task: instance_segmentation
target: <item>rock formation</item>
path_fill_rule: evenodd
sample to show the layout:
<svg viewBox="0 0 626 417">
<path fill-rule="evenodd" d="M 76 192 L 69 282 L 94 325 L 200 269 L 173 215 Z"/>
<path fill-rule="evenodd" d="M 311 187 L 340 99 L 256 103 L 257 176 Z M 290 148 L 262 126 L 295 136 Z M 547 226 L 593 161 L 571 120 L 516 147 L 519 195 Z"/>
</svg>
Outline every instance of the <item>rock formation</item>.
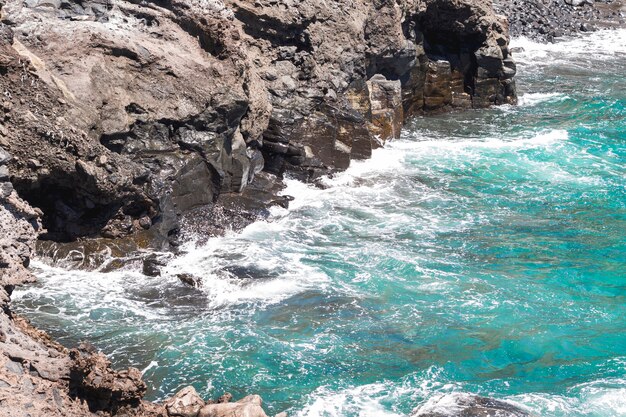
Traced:
<svg viewBox="0 0 626 417">
<path fill-rule="evenodd" d="M 214 207 L 220 207 L 219 199 L 251 189 L 266 190 L 280 180 L 257 180 L 261 170 L 280 176 L 286 172 L 306 180 L 347 167 L 352 159 L 367 158 L 386 139 L 398 136 L 404 119 L 422 112 L 515 102 L 514 65 L 508 47 L 507 19 L 494 13 L 487 0 L 361 0 L 321 2 L 317 0 L 257 2 L 244 0 L 140 1 L 8 0 L 2 8 L 2 121 L 0 145 L 14 156 L 9 165 L 12 183 L 21 197 L 43 211 L 44 238 L 60 241 L 99 236 L 117 238 L 151 230 L 147 239 L 153 244 L 171 243 L 186 223 L 203 220 L 210 232 L 220 228 Z M 260 203 L 238 207 L 235 211 L 256 213 L 264 209 Z M 263 204 L 284 204 L 284 200 L 268 199 Z"/>
<path fill-rule="evenodd" d="M 41 229 L 40 216 L 41 212 L 33 208 L 18 196 L 9 179 L 9 174 L 7 166 L 12 157 L 0 147 L 0 312 L 8 309 L 9 296 L 16 285 L 34 282 L 34 277 L 28 270 L 30 259 L 34 252 L 35 242 Z"/>
</svg>

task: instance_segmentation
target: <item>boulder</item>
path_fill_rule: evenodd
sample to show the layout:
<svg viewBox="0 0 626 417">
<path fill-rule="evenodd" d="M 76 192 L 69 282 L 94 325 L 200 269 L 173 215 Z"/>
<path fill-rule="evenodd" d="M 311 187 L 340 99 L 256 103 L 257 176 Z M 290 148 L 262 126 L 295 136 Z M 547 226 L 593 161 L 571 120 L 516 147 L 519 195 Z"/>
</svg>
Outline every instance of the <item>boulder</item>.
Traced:
<svg viewBox="0 0 626 417">
<path fill-rule="evenodd" d="M 177 274 L 177 276 L 181 282 L 187 285 L 195 288 L 199 288 L 202 287 L 202 280 L 201 278 L 191 274 L 182 273 L 184 274 Z"/>
<path fill-rule="evenodd" d="M 81 344 L 78 349 L 71 350 L 69 355 L 73 362 L 70 369 L 69 385 L 70 393 L 83 400 L 88 404 L 90 411 L 103 411 L 115 412 L 119 409 L 128 406 L 135 407 L 139 406 L 147 388 L 141 377 L 141 372 L 135 368 L 129 368 L 125 370 L 115 371 L 111 369 L 111 364 L 104 354 L 98 352 L 91 346 L 87 344 Z"/>
<path fill-rule="evenodd" d="M 165 401 L 165 407 L 169 416 L 174 417 L 196 417 L 201 409 L 205 404 L 204 400 L 200 397 L 193 386 L 187 386 L 178 392 L 172 397 Z"/>
<path fill-rule="evenodd" d="M 260 396 L 256 395 L 250 395 L 236 402 L 230 402 L 206 405 L 200 409 L 197 417 L 267 417 L 262 407 L 262 401 Z"/>
</svg>

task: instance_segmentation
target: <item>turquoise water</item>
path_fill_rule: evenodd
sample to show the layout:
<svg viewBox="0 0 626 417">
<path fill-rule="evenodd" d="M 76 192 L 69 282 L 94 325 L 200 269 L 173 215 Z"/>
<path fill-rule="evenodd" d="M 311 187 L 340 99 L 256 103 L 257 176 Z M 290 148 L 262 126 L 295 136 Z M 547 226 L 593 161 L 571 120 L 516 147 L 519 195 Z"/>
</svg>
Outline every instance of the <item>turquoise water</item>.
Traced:
<svg viewBox="0 0 626 417">
<path fill-rule="evenodd" d="M 434 398 L 475 393 L 504 399 L 543 416 L 626 416 L 626 31 L 596 34 L 557 45 L 541 45 L 518 39 L 520 105 L 417 119 L 399 140 L 376 152 L 371 160 L 356 163 L 346 172 L 325 180 L 325 190 L 290 180 L 286 192 L 296 197 L 289 210 L 276 209 L 268 220 L 197 247 L 190 241 L 187 254 L 172 260 L 162 278 L 147 278 L 132 269 L 110 273 L 69 270 L 36 262 L 40 283 L 15 293 L 16 308 L 69 346 L 85 338 L 109 354 L 116 365 L 144 368 L 150 399 L 161 399 L 190 383 L 208 398 L 229 391 L 237 397 L 253 392 L 263 396 L 269 415 L 285 410 L 300 417 L 372 417 L 405 415 Z M 204 290 L 185 288 L 174 276 L 181 272 L 203 276 Z"/>
</svg>

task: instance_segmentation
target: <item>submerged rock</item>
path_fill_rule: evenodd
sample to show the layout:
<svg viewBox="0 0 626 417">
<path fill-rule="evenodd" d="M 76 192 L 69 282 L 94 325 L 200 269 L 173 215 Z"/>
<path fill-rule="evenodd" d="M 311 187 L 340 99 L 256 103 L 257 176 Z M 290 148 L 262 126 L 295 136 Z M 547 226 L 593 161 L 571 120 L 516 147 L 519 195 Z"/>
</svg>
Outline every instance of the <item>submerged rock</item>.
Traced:
<svg viewBox="0 0 626 417">
<path fill-rule="evenodd" d="M 202 279 L 194 275 L 183 273 L 185 274 L 180 274 L 176 275 L 182 283 L 195 288 L 199 288 L 202 287 Z"/>
<path fill-rule="evenodd" d="M 499 400 L 468 394 L 446 394 L 434 397 L 430 399 L 423 405 L 414 411 L 411 415 L 413 417 L 532 417 L 529 413 L 509 403 Z"/>
</svg>

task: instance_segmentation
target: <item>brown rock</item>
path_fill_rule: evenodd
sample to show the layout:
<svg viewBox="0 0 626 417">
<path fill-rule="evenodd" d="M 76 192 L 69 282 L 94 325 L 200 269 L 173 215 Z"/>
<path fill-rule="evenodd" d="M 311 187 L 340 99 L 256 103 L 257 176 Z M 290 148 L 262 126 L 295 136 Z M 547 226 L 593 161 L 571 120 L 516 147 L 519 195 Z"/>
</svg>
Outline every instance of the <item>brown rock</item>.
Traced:
<svg viewBox="0 0 626 417">
<path fill-rule="evenodd" d="M 165 407 L 169 416 L 176 417 L 197 417 L 199 410 L 206 404 L 200 396 L 199 396 L 194 387 L 189 386 L 182 389 L 169 399 L 165 401 Z"/>
<path fill-rule="evenodd" d="M 74 362 L 70 369 L 70 391 L 80 398 L 86 401 L 92 411 L 104 410 L 113 411 L 126 406 L 138 406 L 147 388 L 141 377 L 141 372 L 135 368 L 119 371 L 112 370 L 109 361 L 104 354 L 95 351 L 93 347 L 84 344 L 70 352 L 70 357 Z"/>
<path fill-rule="evenodd" d="M 448 61 L 440 60 L 429 62 L 426 77 L 424 92 L 424 107 L 429 110 L 432 110 L 443 107 L 452 103 L 452 76 L 450 63 Z"/>
<path fill-rule="evenodd" d="M 371 121 L 375 128 L 375 133 L 384 141 L 391 138 L 399 138 L 401 131 L 404 118 L 402 102 L 401 83 L 399 80 L 393 81 L 387 80 L 382 74 L 378 74 L 369 79 L 367 83 L 370 95 L 371 109 L 372 117 Z"/>
<path fill-rule="evenodd" d="M 257 395 L 251 395 L 233 403 L 222 403 L 205 405 L 199 412 L 197 417 L 267 417 L 261 406 L 262 402 L 261 397 Z"/>
<path fill-rule="evenodd" d="M 227 403 L 231 401 L 233 397 L 232 394 L 228 393 L 226 393 L 224 394 L 218 398 L 217 402 L 220 403 Z"/>
</svg>

